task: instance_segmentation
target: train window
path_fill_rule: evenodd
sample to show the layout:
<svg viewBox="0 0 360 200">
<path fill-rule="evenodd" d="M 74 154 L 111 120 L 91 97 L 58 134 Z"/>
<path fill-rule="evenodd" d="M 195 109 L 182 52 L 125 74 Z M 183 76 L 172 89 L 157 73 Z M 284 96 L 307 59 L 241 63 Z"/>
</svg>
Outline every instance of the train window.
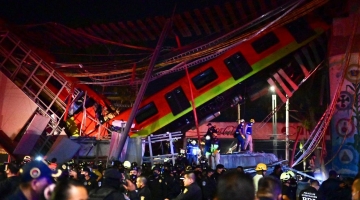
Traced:
<svg viewBox="0 0 360 200">
<path fill-rule="evenodd" d="M 154 102 L 151 102 L 138 110 L 136 115 L 135 119 L 137 123 L 141 123 L 147 119 L 158 113 L 158 110 L 155 105 Z"/>
<path fill-rule="evenodd" d="M 312 36 L 316 34 L 316 33 L 310 26 L 304 18 L 300 18 L 296 20 L 291 22 L 286 25 L 285 26 L 291 34 L 295 39 L 297 43 L 300 43 L 306 40 Z"/>
<path fill-rule="evenodd" d="M 257 41 L 252 42 L 252 46 L 254 49 L 258 54 L 261 53 L 266 50 L 278 43 L 279 43 L 279 39 L 278 38 L 273 32 L 270 32 L 268 33 L 256 40 Z"/>
<path fill-rule="evenodd" d="M 232 75 L 235 80 L 237 80 L 242 77 L 248 73 L 252 71 L 252 69 L 251 65 L 250 65 L 242 54 L 238 52 L 234 54 L 228 58 L 224 60 L 224 62 L 226 66 Z"/>
<path fill-rule="evenodd" d="M 184 92 L 181 87 L 177 87 L 172 91 L 166 94 L 165 95 L 166 100 L 170 107 L 173 114 L 174 115 L 176 115 L 183 111 L 191 106 Z"/>
<path fill-rule="evenodd" d="M 215 71 L 212 67 L 211 67 L 206 70 L 192 78 L 192 81 L 196 89 L 199 89 L 218 78 L 218 77 Z"/>
</svg>

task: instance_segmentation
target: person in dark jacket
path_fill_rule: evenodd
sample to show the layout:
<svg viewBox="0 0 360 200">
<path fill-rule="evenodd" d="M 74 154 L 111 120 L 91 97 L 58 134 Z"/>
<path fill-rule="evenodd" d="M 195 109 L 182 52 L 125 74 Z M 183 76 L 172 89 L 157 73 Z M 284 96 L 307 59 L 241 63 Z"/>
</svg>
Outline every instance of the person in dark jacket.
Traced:
<svg viewBox="0 0 360 200">
<path fill-rule="evenodd" d="M 139 197 L 140 195 L 141 200 L 151 200 L 151 192 L 146 184 L 147 184 L 147 179 L 145 177 L 141 176 L 136 179 L 136 185 L 138 189 Z"/>
<path fill-rule="evenodd" d="M 311 180 L 310 185 L 309 187 L 303 190 L 299 193 L 299 199 L 305 199 L 320 200 L 322 199 L 318 191 L 320 186 L 319 187 L 319 182 L 316 180 Z"/>
<path fill-rule="evenodd" d="M 336 194 L 336 193 L 340 188 L 340 186 L 342 182 L 337 178 L 337 174 L 336 171 L 332 170 L 331 170 L 329 172 L 329 178 L 322 183 L 319 189 L 319 192 L 321 196 L 327 200 L 331 200 L 334 199 L 338 200 Z"/>
<path fill-rule="evenodd" d="M 76 199 L 83 200 L 88 199 L 88 193 L 84 185 L 80 182 L 75 180 L 69 179 L 64 179 L 56 183 L 56 186 L 54 186 L 54 190 L 51 193 L 51 199 L 56 200 L 65 200 Z"/>
<path fill-rule="evenodd" d="M 196 178 L 195 174 L 191 171 L 189 171 L 184 174 L 184 178 L 183 180 L 185 189 L 173 200 L 202 200 L 202 192 L 200 188 L 196 182 Z"/>
<path fill-rule="evenodd" d="M 272 176 L 278 179 L 279 181 L 280 179 L 280 177 L 283 172 L 281 166 L 282 165 L 275 165 L 273 172 L 269 175 Z"/>
<path fill-rule="evenodd" d="M 18 176 L 19 168 L 16 164 L 12 163 L 9 163 L 6 171 L 7 179 L 4 180 L 0 182 L 0 191 L 1 197 L 0 195 L 0 200 L 4 199 L 11 194 L 15 192 L 17 188 L 20 184 L 20 177 Z"/>
<path fill-rule="evenodd" d="M 95 177 L 93 175 L 91 171 L 88 167 L 84 167 L 81 172 L 82 175 L 80 179 L 80 183 L 81 181 L 85 187 L 86 188 L 88 192 L 98 187 L 98 184 Z"/>
<path fill-rule="evenodd" d="M 11 200 L 18 200 L 39 199 L 44 198 L 44 192 L 47 187 L 53 183 L 53 178 L 58 178 L 61 174 L 61 170 L 54 171 L 49 168 L 47 164 L 44 160 L 39 161 L 35 160 L 24 165 L 20 170 L 20 184 L 16 191 L 6 199 Z"/>
<path fill-rule="evenodd" d="M 216 169 L 213 175 L 214 178 L 217 183 L 220 177 L 224 172 L 225 167 L 223 166 L 225 165 L 219 164 L 216 166 Z"/>
<path fill-rule="evenodd" d="M 165 180 L 160 174 L 160 168 L 156 166 L 156 167 L 153 168 L 153 175 L 151 175 L 148 179 L 148 185 L 151 192 L 152 198 L 154 200 L 163 200 L 168 197 L 167 190 L 167 184 Z"/>
<path fill-rule="evenodd" d="M 129 180 L 123 180 L 123 176 L 119 171 L 118 169 L 114 168 L 110 168 L 105 171 L 103 178 L 102 187 L 100 188 L 96 188 L 90 191 L 89 194 L 90 199 L 95 199 L 112 200 L 116 199 L 117 200 L 125 200 L 125 190 L 129 191 L 127 195 L 130 199 L 131 200 L 140 200 L 140 198 L 136 190 L 136 188 L 134 184 Z M 123 182 L 120 180 L 126 181 L 126 183 L 122 184 Z"/>
<path fill-rule="evenodd" d="M 181 180 L 175 168 L 174 168 L 171 170 L 165 171 L 164 174 L 164 179 L 166 183 L 167 189 L 167 198 L 171 199 L 177 197 L 178 195 L 181 191 Z"/>
<path fill-rule="evenodd" d="M 216 197 L 214 197 L 218 200 L 228 200 L 232 199 L 241 200 L 254 200 L 255 198 L 255 189 L 253 180 L 250 175 L 237 172 L 236 170 L 232 170 L 225 172 L 220 178 L 217 186 Z"/>
<path fill-rule="evenodd" d="M 245 145 L 245 139 L 246 137 L 244 132 L 245 124 L 245 120 L 243 119 L 241 119 L 240 122 L 237 127 L 234 133 L 234 139 L 235 137 L 237 139 L 237 143 L 236 152 L 239 152 L 241 146 L 241 151 L 245 151 L 244 147 Z"/>
<path fill-rule="evenodd" d="M 273 176 L 266 176 L 262 178 L 261 178 L 258 183 L 258 190 L 256 195 L 257 195 L 258 200 L 281 200 L 282 198 L 282 185 L 280 181 L 280 180 Z"/>
<path fill-rule="evenodd" d="M 207 168 L 206 174 L 202 180 L 202 185 L 201 185 L 203 193 L 203 199 L 206 200 L 211 200 L 214 198 L 216 190 L 216 181 L 213 175 L 214 174 L 214 170 L 210 168 L 208 170 Z"/>
</svg>

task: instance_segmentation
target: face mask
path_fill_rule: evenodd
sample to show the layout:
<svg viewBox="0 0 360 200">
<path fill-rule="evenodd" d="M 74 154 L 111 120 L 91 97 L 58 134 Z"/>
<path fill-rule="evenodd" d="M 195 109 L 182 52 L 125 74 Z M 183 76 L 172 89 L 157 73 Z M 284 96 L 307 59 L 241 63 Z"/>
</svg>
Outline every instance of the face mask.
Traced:
<svg viewBox="0 0 360 200">
<path fill-rule="evenodd" d="M 130 179 L 134 181 L 135 180 L 137 179 L 137 175 L 130 175 Z"/>
<path fill-rule="evenodd" d="M 85 175 L 84 174 L 80 174 L 78 178 L 81 179 L 85 179 Z"/>
</svg>

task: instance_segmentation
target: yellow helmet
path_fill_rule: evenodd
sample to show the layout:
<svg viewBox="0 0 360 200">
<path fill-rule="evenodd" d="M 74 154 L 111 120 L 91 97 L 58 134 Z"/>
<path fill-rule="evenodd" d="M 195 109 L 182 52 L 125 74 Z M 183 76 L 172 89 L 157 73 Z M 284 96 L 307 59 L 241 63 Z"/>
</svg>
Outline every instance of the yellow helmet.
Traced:
<svg viewBox="0 0 360 200">
<path fill-rule="evenodd" d="M 254 119 L 250 119 L 250 122 L 253 123 L 256 121 Z"/>
<path fill-rule="evenodd" d="M 266 164 L 262 163 L 258 163 L 255 169 L 257 171 L 261 171 L 262 170 L 266 171 L 267 169 L 267 168 Z"/>
</svg>

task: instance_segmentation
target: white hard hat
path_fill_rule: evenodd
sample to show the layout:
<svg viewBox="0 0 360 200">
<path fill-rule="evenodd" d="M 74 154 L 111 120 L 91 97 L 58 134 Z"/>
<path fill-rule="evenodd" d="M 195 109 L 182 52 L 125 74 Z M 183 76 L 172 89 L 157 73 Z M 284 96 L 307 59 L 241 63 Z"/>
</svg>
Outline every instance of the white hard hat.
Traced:
<svg viewBox="0 0 360 200">
<path fill-rule="evenodd" d="M 128 169 L 132 166 L 131 165 L 130 161 L 124 161 L 124 162 L 123 164 L 124 168 Z"/>
<path fill-rule="evenodd" d="M 285 181 L 290 180 L 291 177 L 289 173 L 285 172 L 283 172 L 280 177 L 281 182 L 282 181 Z"/>
</svg>

